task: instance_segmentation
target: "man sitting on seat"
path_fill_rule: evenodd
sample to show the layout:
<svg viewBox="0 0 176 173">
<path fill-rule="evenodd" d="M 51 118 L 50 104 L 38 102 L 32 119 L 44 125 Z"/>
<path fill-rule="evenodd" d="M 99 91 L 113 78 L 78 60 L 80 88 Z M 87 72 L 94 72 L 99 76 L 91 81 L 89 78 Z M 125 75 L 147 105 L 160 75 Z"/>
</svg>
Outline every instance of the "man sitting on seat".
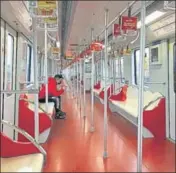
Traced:
<svg viewBox="0 0 176 173">
<path fill-rule="evenodd" d="M 59 102 L 59 98 L 58 98 L 62 93 L 63 95 L 64 89 L 62 88 L 59 90 L 57 90 L 57 84 L 55 79 L 51 77 L 49 77 L 48 80 L 48 102 L 54 102 L 55 110 L 56 110 L 56 114 L 55 118 L 58 119 L 65 119 L 65 115 L 67 115 L 59 109 L 60 105 Z M 44 103 L 46 102 L 45 98 L 46 96 L 45 89 L 45 85 L 42 85 L 41 89 L 39 93 L 39 101 L 40 103 Z"/>
<path fill-rule="evenodd" d="M 61 74 L 56 74 L 58 75 L 55 75 L 54 79 L 55 77 L 57 85 L 57 89 L 60 90 L 61 87 L 62 89 L 63 80 L 63 76 Z M 59 101 L 59 108 L 61 111 L 61 96 L 58 97 Z"/>
</svg>

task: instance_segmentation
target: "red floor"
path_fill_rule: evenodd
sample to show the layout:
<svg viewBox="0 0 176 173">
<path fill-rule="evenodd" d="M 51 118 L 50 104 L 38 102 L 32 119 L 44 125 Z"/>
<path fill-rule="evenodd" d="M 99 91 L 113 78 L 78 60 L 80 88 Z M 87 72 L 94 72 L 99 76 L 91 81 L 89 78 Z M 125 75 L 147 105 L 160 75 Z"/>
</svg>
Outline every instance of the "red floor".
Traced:
<svg viewBox="0 0 176 173">
<path fill-rule="evenodd" d="M 55 120 L 50 138 L 48 142 L 45 146 L 47 153 L 47 163 L 44 169 L 44 172 L 136 172 L 137 161 L 136 156 L 136 128 L 122 118 L 121 117 L 112 115 L 109 112 L 108 145 L 108 158 L 103 160 L 103 106 L 99 103 L 95 102 L 95 126 L 96 130 L 93 134 L 89 132 L 90 123 L 90 104 L 89 93 L 87 99 L 87 107 L 86 114 L 87 118 L 80 117 L 79 109 L 76 104 L 76 100 L 72 99 L 68 96 L 63 96 L 62 102 L 64 111 L 67 112 L 67 120 Z M 175 145 L 168 141 L 156 141 L 153 139 L 144 139 L 143 154 L 143 172 L 175 172 Z"/>
</svg>

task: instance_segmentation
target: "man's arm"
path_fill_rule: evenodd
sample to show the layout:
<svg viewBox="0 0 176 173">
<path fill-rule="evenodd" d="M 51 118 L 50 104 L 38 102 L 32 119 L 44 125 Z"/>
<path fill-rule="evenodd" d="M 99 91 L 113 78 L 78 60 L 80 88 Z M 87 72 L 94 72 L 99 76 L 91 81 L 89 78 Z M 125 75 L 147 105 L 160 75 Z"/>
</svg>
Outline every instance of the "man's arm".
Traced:
<svg viewBox="0 0 176 173">
<path fill-rule="evenodd" d="M 63 94 L 64 93 L 64 89 L 60 88 L 62 89 L 57 90 L 56 88 L 55 90 L 53 89 L 51 94 L 54 96 L 59 96 Z"/>
</svg>

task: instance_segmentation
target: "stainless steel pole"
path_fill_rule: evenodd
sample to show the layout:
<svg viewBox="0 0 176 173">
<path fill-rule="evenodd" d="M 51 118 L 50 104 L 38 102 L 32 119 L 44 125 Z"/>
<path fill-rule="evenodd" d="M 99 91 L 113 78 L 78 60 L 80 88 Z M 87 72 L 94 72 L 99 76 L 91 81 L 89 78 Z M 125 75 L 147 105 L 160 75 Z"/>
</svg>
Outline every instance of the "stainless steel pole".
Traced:
<svg viewBox="0 0 176 173">
<path fill-rule="evenodd" d="M 103 77 L 103 49 L 101 52 L 101 76 L 100 81 L 102 81 Z"/>
<path fill-rule="evenodd" d="M 79 61 L 77 61 L 76 64 L 76 77 L 77 75 L 76 79 L 76 83 L 77 89 L 76 94 L 77 104 L 78 106 L 78 92 L 79 88 L 77 87 L 79 87 L 78 80 L 78 74 L 79 70 L 78 65 L 79 65 Z"/>
<path fill-rule="evenodd" d="M 113 94 L 115 94 L 116 82 L 116 59 L 114 57 L 113 62 L 113 78 L 114 90 Z"/>
<path fill-rule="evenodd" d="M 121 63 L 122 62 L 121 59 L 122 57 L 121 57 L 117 60 L 119 61 L 118 65 L 120 78 L 122 78 L 122 69 L 121 66 L 122 68 Z M 122 85 L 122 80 L 120 80 L 120 88 Z"/>
<path fill-rule="evenodd" d="M 145 26 L 146 8 L 146 1 L 141 1 L 141 21 L 140 38 L 140 48 L 139 73 L 139 87 L 138 104 L 138 135 L 137 160 L 137 172 L 142 172 L 142 158 L 143 136 L 143 109 L 144 95 L 143 91 L 144 87 L 144 77 L 143 79 L 144 73 L 144 65 L 145 47 L 145 36 L 146 38 Z"/>
<path fill-rule="evenodd" d="M 82 83 L 81 85 L 82 77 L 82 60 L 80 60 L 80 81 L 79 79 L 80 85 L 80 93 L 79 94 L 81 95 L 79 95 L 80 109 L 80 116 L 81 114 L 81 107 L 82 101 L 81 103 L 82 99 L 81 100 L 82 92 L 82 85 L 81 87 Z"/>
<path fill-rule="evenodd" d="M 37 48 L 37 34 L 36 25 L 37 23 L 36 18 L 33 18 L 32 22 L 33 26 L 33 54 L 34 70 L 34 89 L 38 90 L 39 89 L 38 80 L 38 63 Z M 39 116 L 38 112 L 39 102 L 38 94 L 35 94 L 34 103 L 35 101 L 35 138 L 38 143 L 39 141 Z"/>
<path fill-rule="evenodd" d="M 46 111 L 48 114 L 48 65 L 46 64 L 48 64 L 47 60 L 48 62 L 47 53 L 47 23 L 45 23 L 45 67 L 44 65 L 45 71 L 45 90 L 46 98 L 45 96 L 46 102 Z"/>
<path fill-rule="evenodd" d="M 97 71 L 98 67 L 97 69 L 98 65 L 98 62 L 96 62 L 94 68 L 95 66 L 95 78 L 94 82 L 97 83 L 98 79 L 98 75 Z"/>
<path fill-rule="evenodd" d="M 95 71 L 94 66 L 95 66 L 94 61 L 94 51 L 92 51 L 92 56 L 91 71 L 91 125 L 90 132 L 94 132 L 95 131 L 94 122 L 94 69 Z M 92 27 L 91 29 L 91 39 L 93 42 L 93 33 L 94 29 Z"/>
<path fill-rule="evenodd" d="M 86 61 L 84 57 L 84 61 L 82 62 L 84 62 L 83 69 L 83 80 L 84 92 L 83 90 L 84 97 L 83 95 L 84 101 L 84 115 L 83 115 L 85 118 L 86 114 L 86 87 L 85 89 L 86 85 L 86 75 L 85 71 L 86 67 L 85 69 L 86 64 L 85 60 Z"/>
<path fill-rule="evenodd" d="M 105 12 L 105 58 L 104 60 L 105 64 L 104 62 L 105 70 L 105 83 L 104 98 L 104 150 L 103 157 L 106 158 L 108 157 L 107 147 L 108 127 L 107 112 L 107 76 L 108 64 L 107 66 L 108 56 L 107 48 L 108 44 L 108 30 L 107 26 L 108 22 L 108 9 L 106 9 Z"/>
<path fill-rule="evenodd" d="M 52 76 L 54 76 L 55 75 L 54 70 L 55 67 L 54 58 L 52 58 Z"/>
<path fill-rule="evenodd" d="M 73 77 L 73 81 L 74 95 L 74 99 L 76 96 L 76 63 L 74 63 L 73 66 L 74 75 Z"/>
</svg>

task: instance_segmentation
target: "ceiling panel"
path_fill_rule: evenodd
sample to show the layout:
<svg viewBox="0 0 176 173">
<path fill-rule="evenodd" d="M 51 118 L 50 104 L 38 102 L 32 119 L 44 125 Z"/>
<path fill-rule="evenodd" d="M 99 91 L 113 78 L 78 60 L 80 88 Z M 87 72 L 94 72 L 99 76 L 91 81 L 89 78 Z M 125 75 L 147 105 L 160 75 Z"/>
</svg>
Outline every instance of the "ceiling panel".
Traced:
<svg viewBox="0 0 176 173">
<path fill-rule="evenodd" d="M 124 8 L 128 6 L 128 4 L 132 1 L 78 1 L 78 2 L 75 14 L 73 21 L 73 23 L 71 27 L 71 31 L 68 43 L 71 44 L 80 44 L 81 42 L 81 40 L 86 39 L 87 42 L 90 42 L 91 38 L 91 28 L 94 28 L 94 35 L 98 35 L 104 28 L 104 18 L 105 14 L 104 9 L 107 8 L 109 9 L 109 22 L 114 19 L 114 17 L 120 13 Z"/>
</svg>

